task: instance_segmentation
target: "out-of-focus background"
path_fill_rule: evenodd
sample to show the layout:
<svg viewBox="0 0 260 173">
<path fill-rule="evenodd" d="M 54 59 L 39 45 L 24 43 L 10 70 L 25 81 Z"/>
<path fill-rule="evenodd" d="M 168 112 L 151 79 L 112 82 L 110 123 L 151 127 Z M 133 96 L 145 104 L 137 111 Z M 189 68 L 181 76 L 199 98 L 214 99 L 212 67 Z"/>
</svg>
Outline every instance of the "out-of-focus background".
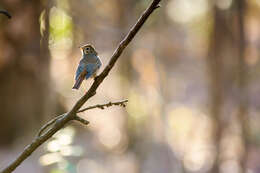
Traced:
<svg viewBox="0 0 260 173">
<path fill-rule="evenodd" d="M 260 173 L 260 95 L 259 79 L 260 75 L 260 0 L 162 0 L 161 7 L 154 12 L 134 39 L 126 49 L 113 70 L 98 89 L 96 96 L 87 102 L 86 106 L 125 99 L 130 99 L 127 108 L 111 107 L 104 110 L 92 110 L 79 115 L 90 121 L 90 126 L 84 127 L 76 122 L 69 124 L 30 156 L 15 172 L 60 173 L 175 173 Z M 85 81 L 79 91 L 72 90 L 74 74 L 81 55 L 78 46 L 87 43 L 93 44 L 99 53 L 104 67 L 118 44 L 152 0 L 19 0 L 1 0 L 0 8 L 10 12 L 12 19 L 0 14 L 0 169 L 14 159 L 33 138 L 41 126 L 56 115 L 63 113 L 71 108 L 90 86 L 93 80 Z"/>
</svg>

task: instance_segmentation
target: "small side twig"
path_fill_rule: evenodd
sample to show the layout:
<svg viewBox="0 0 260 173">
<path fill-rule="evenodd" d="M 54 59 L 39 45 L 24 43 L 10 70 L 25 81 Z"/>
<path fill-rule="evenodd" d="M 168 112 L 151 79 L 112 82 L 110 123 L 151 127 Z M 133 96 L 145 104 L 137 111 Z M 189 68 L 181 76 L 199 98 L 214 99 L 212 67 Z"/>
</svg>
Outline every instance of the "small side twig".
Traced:
<svg viewBox="0 0 260 173">
<path fill-rule="evenodd" d="M 74 118 L 74 120 L 78 121 L 85 125 L 88 125 L 89 123 L 90 122 L 76 115 Z"/>
<path fill-rule="evenodd" d="M 10 15 L 8 11 L 4 10 L 0 10 L 0 14 L 5 14 L 3 15 L 7 16 L 10 20 L 12 16 Z"/>
<path fill-rule="evenodd" d="M 92 106 L 90 106 L 86 108 L 82 109 L 76 112 L 79 113 L 84 112 L 84 111 L 92 109 L 98 108 L 103 110 L 105 107 L 109 107 L 114 105 L 119 106 L 126 107 L 126 102 L 127 104 L 128 100 L 122 100 L 124 101 L 111 102 L 104 104 L 99 104 Z"/>
<path fill-rule="evenodd" d="M 82 109 L 76 112 L 79 113 L 83 112 L 87 110 L 98 108 L 103 110 L 105 107 L 109 107 L 114 105 L 119 106 L 126 107 L 126 102 L 127 104 L 128 100 L 122 100 L 124 101 L 111 102 L 104 104 L 99 104 L 87 107 L 87 108 Z M 52 125 L 59 119 L 65 115 L 66 115 L 66 113 L 58 116 L 57 116 L 48 122 L 43 126 L 42 126 L 37 135 L 38 137 L 42 135 L 42 134 L 46 129 Z M 78 119 L 75 118 L 75 120 L 77 120 L 81 122 L 85 121 L 85 122 L 87 121 L 88 123 L 82 123 L 86 125 L 90 122 L 88 122 L 87 120 L 82 120 L 82 121 Z M 78 117 L 81 119 L 83 118 Z"/>
</svg>

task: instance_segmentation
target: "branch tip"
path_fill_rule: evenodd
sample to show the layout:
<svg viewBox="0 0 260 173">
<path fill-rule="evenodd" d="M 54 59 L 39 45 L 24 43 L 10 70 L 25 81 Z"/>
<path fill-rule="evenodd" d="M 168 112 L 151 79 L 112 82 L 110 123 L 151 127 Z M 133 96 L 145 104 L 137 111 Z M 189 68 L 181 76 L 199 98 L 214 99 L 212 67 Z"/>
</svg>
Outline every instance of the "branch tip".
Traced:
<svg viewBox="0 0 260 173">
<path fill-rule="evenodd" d="M 111 101 L 105 104 L 99 104 L 92 106 L 90 106 L 86 108 L 82 109 L 76 112 L 78 113 L 83 112 L 87 110 L 98 108 L 103 110 L 104 109 L 107 107 L 109 107 L 114 106 L 112 105 L 126 107 L 126 102 L 127 104 L 128 100 L 122 100 L 124 101 L 112 102 Z"/>
<path fill-rule="evenodd" d="M 0 14 L 4 14 L 6 16 L 10 19 L 13 17 L 9 14 L 9 12 L 5 10 L 0 10 Z"/>
<path fill-rule="evenodd" d="M 159 3 L 156 7 L 155 5 L 155 9 L 162 7 L 161 6 Z"/>
</svg>

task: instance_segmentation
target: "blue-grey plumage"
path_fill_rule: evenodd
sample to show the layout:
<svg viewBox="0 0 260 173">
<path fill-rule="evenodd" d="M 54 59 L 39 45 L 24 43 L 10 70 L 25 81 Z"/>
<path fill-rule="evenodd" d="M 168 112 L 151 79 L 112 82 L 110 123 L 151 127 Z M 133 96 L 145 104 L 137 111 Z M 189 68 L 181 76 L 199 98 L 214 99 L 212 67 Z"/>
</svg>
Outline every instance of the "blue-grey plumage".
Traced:
<svg viewBox="0 0 260 173">
<path fill-rule="evenodd" d="M 82 58 L 79 63 L 76 73 L 75 80 L 76 80 L 74 85 L 73 88 L 74 89 L 78 89 L 85 78 L 86 79 L 87 79 L 91 77 L 95 77 L 98 70 L 101 66 L 102 64 L 98 55 L 94 48 L 94 47 L 89 44 L 88 44 L 81 47 L 82 54 Z"/>
</svg>

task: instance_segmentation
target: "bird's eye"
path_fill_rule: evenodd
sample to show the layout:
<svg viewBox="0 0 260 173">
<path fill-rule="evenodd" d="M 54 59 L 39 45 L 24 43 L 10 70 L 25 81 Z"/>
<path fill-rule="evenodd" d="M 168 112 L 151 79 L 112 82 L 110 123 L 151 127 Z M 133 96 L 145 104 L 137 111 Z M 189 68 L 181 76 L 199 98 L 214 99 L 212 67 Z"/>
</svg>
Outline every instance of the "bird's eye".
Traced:
<svg viewBox="0 0 260 173">
<path fill-rule="evenodd" d="M 84 49 L 85 54 L 88 54 L 90 49 L 89 47 L 88 47 Z"/>
</svg>

